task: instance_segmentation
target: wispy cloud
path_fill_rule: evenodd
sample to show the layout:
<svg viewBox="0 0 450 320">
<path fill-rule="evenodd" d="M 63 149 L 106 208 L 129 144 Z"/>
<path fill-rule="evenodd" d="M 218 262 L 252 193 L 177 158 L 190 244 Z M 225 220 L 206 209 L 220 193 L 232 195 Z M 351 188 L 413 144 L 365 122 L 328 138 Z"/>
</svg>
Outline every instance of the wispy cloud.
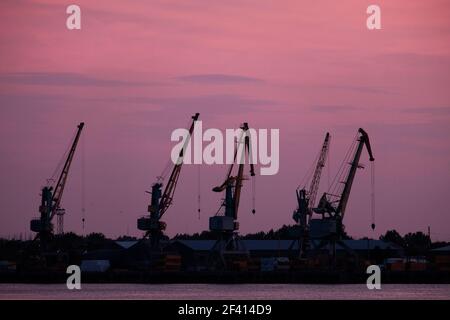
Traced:
<svg viewBox="0 0 450 320">
<path fill-rule="evenodd" d="M 146 104 L 157 106 L 166 109 L 191 109 L 200 112 L 213 112 L 216 114 L 244 111 L 258 109 L 258 107 L 272 106 L 279 105 L 279 104 L 272 100 L 261 99 L 237 95 L 227 94 L 221 95 L 216 95 L 187 96 L 179 97 L 107 97 L 108 101 L 113 102 L 125 103 Z"/>
<path fill-rule="evenodd" d="M 430 146 L 435 140 L 443 141 L 448 140 L 448 138 L 450 131 L 447 121 L 439 119 L 425 122 L 416 121 L 407 123 L 403 122 L 391 123 L 369 122 L 363 123 L 362 127 L 372 136 L 377 137 L 373 140 L 377 141 L 385 147 L 394 149 L 402 147 L 406 147 L 401 145 L 407 141 L 412 145 L 416 145 L 421 140 L 430 142 Z M 336 125 L 334 130 L 341 132 L 354 132 L 356 127 L 356 126 L 352 124 L 350 125 L 346 124 L 344 125 Z M 390 143 L 383 143 L 384 140 L 378 140 L 382 136 L 389 137 Z M 439 146 L 447 148 L 447 144 Z M 413 148 L 412 152 L 416 152 Z"/>
<path fill-rule="evenodd" d="M 378 94 L 388 94 L 386 95 L 396 94 L 392 91 L 387 89 L 388 88 L 373 86 L 366 86 L 354 85 L 348 84 L 350 85 L 335 85 L 327 86 L 328 88 L 335 89 L 343 90 L 352 91 L 363 93 Z"/>
<path fill-rule="evenodd" d="M 0 94 L 0 104 L 3 105 L 3 109 L 32 106 L 35 102 L 44 103 L 48 106 L 54 104 L 59 107 L 62 105 L 58 102 L 73 102 L 86 101 L 92 103 L 91 106 L 101 105 L 105 103 L 119 105 L 146 105 L 160 108 L 168 111 L 173 110 L 192 110 L 199 112 L 218 114 L 227 114 L 231 112 L 245 112 L 251 110 L 257 110 L 261 107 L 269 107 L 280 106 L 280 103 L 273 100 L 261 99 L 230 94 L 171 97 L 125 96 L 87 97 L 83 97 L 72 95 L 27 93 L 29 94 Z"/>
<path fill-rule="evenodd" d="M 143 86 L 157 83 L 150 83 L 113 79 L 103 79 L 77 73 L 59 72 L 20 72 L 16 73 L 6 73 L 0 74 L 0 82 L 3 83 L 25 85 L 38 85 L 61 86 L 92 86 L 103 87 L 107 86 L 111 87 L 126 86 Z"/>
<path fill-rule="evenodd" d="M 402 111 L 406 113 L 426 114 L 433 115 L 450 115 L 450 107 L 416 107 L 412 108 L 403 108 Z"/>
<path fill-rule="evenodd" d="M 391 53 L 378 55 L 380 59 L 384 59 L 384 61 L 393 63 L 398 64 L 402 64 L 406 65 L 410 67 L 415 67 L 422 66 L 427 68 L 434 67 L 443 68 L 444 70 L 448 70 L 450 63 L 450 58 L 448 55 L 434 54 L 426 54 L 414 52 L 402 52 L 398 53 Z"/>
<path fill-rule="evenodd" d="M 313 111 L 329 113 L 334 113 L 338 112 L 351 111 L 358 109 L 357 108 L 353 106 L 343 105 L 317 105 L 311 107 Z"/>
<path fill-rule="evenodd" d="M 197 74 L 193 75 L 189 75 L 176 78 L 181 81 L 194 83 L 205 84 L 226 84 L 241 83 L 239 84 L 246 83 L 260 83 L 265 82 L 261 79 L 251 77 L 238 75 L 216 74 Z"/>
</svg>

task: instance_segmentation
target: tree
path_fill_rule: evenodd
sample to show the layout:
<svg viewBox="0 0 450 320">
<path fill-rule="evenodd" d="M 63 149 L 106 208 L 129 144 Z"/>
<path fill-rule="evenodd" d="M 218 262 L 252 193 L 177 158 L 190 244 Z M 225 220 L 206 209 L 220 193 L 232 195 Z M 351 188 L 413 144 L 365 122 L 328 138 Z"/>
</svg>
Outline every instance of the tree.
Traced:
<svg viewBox="0 0 450 320">
<path fill-rule="evenodd" d="M 100 241 L 105 240 L 105 237 L 103 233 L 99 233 L 93 232 L 86 236 L 86 239 L 89 241 Z"/>
<path fill-rule="evenodd" d="M 409 233 L 404 236 L 404 240 L 406 247 L 406 248 L 408 255 L 425 255 L 428 251 L 431 245 L 431 241 L 429 236 L 420 231 L 413 233 Z"/>
<path fill-rule="evenodd" d="M 137 238 L 133 236 L 123 235 L 124 236 L 120 236 L 115 240 L 118 241 L 135 241 L 139 240 Z"/>
<path fill-rule="evenodd" d="M 401 235 L 394 229 L 395 230 L 388 230 L 385 234 L 384 236 L 380 236 L 380 240 L 393 243 L 402 247 L 403 248 L 405 248 L 405 242 Z"/>
</svg>

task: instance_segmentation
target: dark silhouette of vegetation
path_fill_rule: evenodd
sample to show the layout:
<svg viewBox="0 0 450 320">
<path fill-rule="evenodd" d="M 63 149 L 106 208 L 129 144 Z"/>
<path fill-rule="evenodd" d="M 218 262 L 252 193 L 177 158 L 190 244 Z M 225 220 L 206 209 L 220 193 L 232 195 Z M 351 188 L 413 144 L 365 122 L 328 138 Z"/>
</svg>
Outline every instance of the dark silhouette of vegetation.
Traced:
<svg viewBox="0 0 450 320">
<path fill-rule="evenodd" d="M 403 248 L 408 256 L 424 256 L 428 254 L 430 250 L 448 245 L 448 242 L 432 242 L 429 236 L 421 231 L 413 233 L 408 233 L 402 237 L 396 230 L 389 230 L 384 235 L 380 237 L 380 240 L 388 241 L 397 245 Z"/>
<path fill-rule="evenodd" d="M 177 234 L 174 238 L 174 239 L 179 240 L 212 240 L 217 239 L 217 235 L 214 233 L 210 231 L 203 231 L 200 233 L 195 233 L 191 235 L 187 234 Z"/>
<path fill-rule="evenodd" d="M 81 256 L 84 252 L 88 252 L 98 250 L 107 250 L 119 248 L 114 241 L 137 241 L 139 238 L 127 236 L 121 236 L 114 240 L 106 238 L 104 234 L 100 233 L 92 233 L 85 236 L 81 236 L 71 232 L 60 235 L 55 235 L 51 242 L 49 249 L 51 251 L 68 253 L 72 257 Z M 396 230 L 390 230 L 380 237 L 380 239 L 397 245 L 403 248 L 408 256 L 424 256 L 428 254 L 431 249 L 442 247 L 450 244 L 447 242 L 432 242 L 428 235 L 421 232 L 408 233 L 402 237 Z M 15 260 L 19 259 L 20 255 L 37 255 L 39 252 L 39 241 L 25 240 L 8 240 L 0 238 L 0 260 Z M 299 228 L 295 225 L 284 225 L 276 231 L 272 229 L 266 232 L 263 231 L 240 236 L 242 239 L 255 240 L 290 240 L 298 238 L 299 234 Z M 210 231 L 204 231 L 200 233 L 188 234 L 178 234 L 172 239 L 187 240 L 216 240 L 218 235 Z M 351 239 L 353 238 L 345 234 L 343 239 Z M 165 234 L 163 240 L 170 240 Z"/>
<path fill-rule="evenodd" d="M 414 233 L 409 233 L 404 236 L 405 246 L 405 248 L 407 255 L 412 256 L 426 255 L 429 250 L 430 250 L 431 246 L 431 242 L 430 237 L 422 232 L 418 232 Z"/>
<path fill-rule="evenodd" d="M 276 230 L 272 229 L 267 232 L 262 231 L 255 233 L 246 234 L 241 236 L 242 239 L 249 240 L 291 240 L 299 238 L 300 229 L 298 225 L 283 225 L 281 228 Z M 191 235 L 187 234 L 177 234 L 173 239 L 184 240 L 213 240 L 217 239 L 217 235 L 210 231 L 204 231 L 200 233 L 195 233 Z M 352 239 L 352 237 L 348 236 L 344 231 L 344 235 L 343 239 L 346 240 Z"/>
<path fill-rule="evenodd" d="M 115 240 L 118 241 L 137 241 L 138 239 L 138 238 L 133 236 L 123 235 L 124 236 L 120 236 Z"/>
<path fill-rule="evenodd" d="M 405 247 L 405 242 L 401 235 L 395 230 L 388 230 L 385 234 L 385 235 L 380 236 L 380 238 L 378 239 L 385 241 L 393 243 L 403 248 Z"/>
</svg>

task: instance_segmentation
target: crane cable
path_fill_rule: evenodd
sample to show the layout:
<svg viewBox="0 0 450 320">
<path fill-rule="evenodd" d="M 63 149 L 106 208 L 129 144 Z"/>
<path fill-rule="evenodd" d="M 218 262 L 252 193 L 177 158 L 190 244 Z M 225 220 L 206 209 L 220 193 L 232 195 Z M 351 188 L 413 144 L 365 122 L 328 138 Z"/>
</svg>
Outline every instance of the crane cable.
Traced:
<svg viewBox="0 0 450 320">
<path fill-rule="evenodd" d="M 65 163 L 69 153 L 71 149 L 72 143 L 69 142 L 69 143 L 65 151 L 59 161 L 52 174 L 49 179 L 47 179 L 49 185 L 51 181 L 54 183 L 56 183 L 57 176 L 60 174 Z M 74 140 L 76 136 L 76 133 L 75 133 L 72 138 L 71 141 L 75 141 Z"/>
<path fill-rule="evenodd" d="M 256 204 L 256 175 L 252 177 L 252 213 L 255 214 L 256 212 L 256 208 L 255 210 Z"/>
<path fill-rule="evenodd" d="M 331 176 L 330 170 L 331 166 L 331 162 L 330 155 L 331 151 L 330 149 L 331 145 L 329 144 L 328 148 L 327 157 L 327 190 L 329 190 L 331 185 L 330 186 L 331 182 L 330 178 Z"/>
<path fill-rule="evenodd" d="M 159 176 L 157 176 L 157 180 L 161 183 L 163 183 L 169 173 L 170 170 L 173 165 L 173 164 L 172 160 L 169 159 L 166 163 L 165 167 L 164 168 Z"/>
<path fill-rule="evenodd" d="M 371 226 L 372 230 L 375 230 L 375 164 L 373 160 L 371 163 Z"/>
<path fill-rule="evenodd" d="M 173 162 L 171 158 L 169 158 L 166 163 L 166 164 L 161 173 L 158 177 L 157 175 L 157 180 L 161 183 L 163 183 L 166 179 L 166 178 L 169 174 L 169 173 L 175 164 Z M 189 138 L 189 142 L 186 147 L 187 148 L 191 148 L 191 143 L 192 137 L 186 137 L 185 139 Z M 184 157 L 186 154 L 186 150 L 183 150 L 183 164 L 184 162 Z M 190 122 L 185 126 L 188 128 L 189 128 L 190 124 Z"/>
<path fill-rule="evenodd" d="M 252 214 L 256 214 L 256 174 L 255 174 L 250 178 L 252 182 Z M 248 159 L 250 166 L 254 165 L 253 160 L 253 153 L 251 135 L 250 131 L 248 131 L 248 155 Z M 245 143 L 244 145 L 244 155 L 245 153 Z"/>
<path fill-rule="evenodd" d="M 304 188 L 306 188 L 306 186 L 312 179 L 313 173 L 314 175 L 314 170 L 318 161 L 320 157 L 321 151 L 319 151 L 314 160 L 311 164 L 309 168 L 301 180 L 300 184 L 297 186 L 297 190 Z"/>
<path fill-rule="evenodd" d="M 332 181 L 331 186 L 328 192 L 334 197 L 340 195 L 344 186 L 341 182 L 345 179 L 345 177 L 350 169 L 348 165 L 350 160 L 350 158 L 354 152 L 355 148 L 356 150 L 357 144 L 358 134 L 356 134 L 354 139 L 352 143 L 347 151 L 343 160 L 340 166 L 336 175 Z"/>
<path fill-rule="evenodd" d="M 85 203 L 85 141 L 84 134 L 81 138 L 81 206 L 82 220 L 82 224 L 83 236 L 85 233 L 85 216 L 86 212 Z"/>
<path fill-rule="evenodd" d="M 200 221 L 201 205 L 201 167 L 202 166 L 198 165 L 198 176 L 197 174 L 198 182 L 197 188 L 198 196 L 197 198 L 198 202 L 198 206 L 197 210 L 198 214 L 198 218 Z"/>
</svg>

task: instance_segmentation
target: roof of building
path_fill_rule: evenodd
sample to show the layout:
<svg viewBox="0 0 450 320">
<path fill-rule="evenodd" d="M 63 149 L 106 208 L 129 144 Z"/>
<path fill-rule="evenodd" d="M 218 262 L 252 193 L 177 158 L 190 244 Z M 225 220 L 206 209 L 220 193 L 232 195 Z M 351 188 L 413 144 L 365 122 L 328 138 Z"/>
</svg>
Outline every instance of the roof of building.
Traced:
<svg viewBox="0 0 450 320">
<path fill-rule="evenodd" d="M 450 245 L 446 246 L 438 248 L 431 250 L 434 252 L 446 252 L 450 251 Z"/>
<path fill-rule="evenodd" d="M 245 247 L 251 251 L 278 251 L 276 250 L 285 251 L 290 249 L 298 249 L 298 242 L 295 240 L 242 240 Z M 343 240 L 344 244 L 353 250 L 372 250 L 378 247 L 381 250 L 391 249 L 396 250 L 400 250 L 401 248 L 394 244 L 380 240 Z M 208 251 L 212 249 L 216 241 L 214 240 L 177 240 L 175 241 L 195 251 Z M 336 247 L 337 250 L 344 250 L 344 247 L 338 244 Z M 320 241 L 314 241 L 314 244 L 318 245 Z"/>
<path fill-rule="evenodd" d="M 139 241 L 131 241 L 127 240 L 125 241 L 115 241 L 116 244 L 125 249 L 127 249 L 131 247 L 137 243 Z"/>
<path fill-rule="evenodd" d="M 402 248 L 394 243 L 388 242 L 381 240 L 365 239 L 363 240 L 344 240 L 343 243 L 348 246 L 353 250 L 365 250 L 369 249 L 372 250 L 377 248 L 384 250 L 392 249 L 395 250 L 402 250 Z"/>
</svg>

